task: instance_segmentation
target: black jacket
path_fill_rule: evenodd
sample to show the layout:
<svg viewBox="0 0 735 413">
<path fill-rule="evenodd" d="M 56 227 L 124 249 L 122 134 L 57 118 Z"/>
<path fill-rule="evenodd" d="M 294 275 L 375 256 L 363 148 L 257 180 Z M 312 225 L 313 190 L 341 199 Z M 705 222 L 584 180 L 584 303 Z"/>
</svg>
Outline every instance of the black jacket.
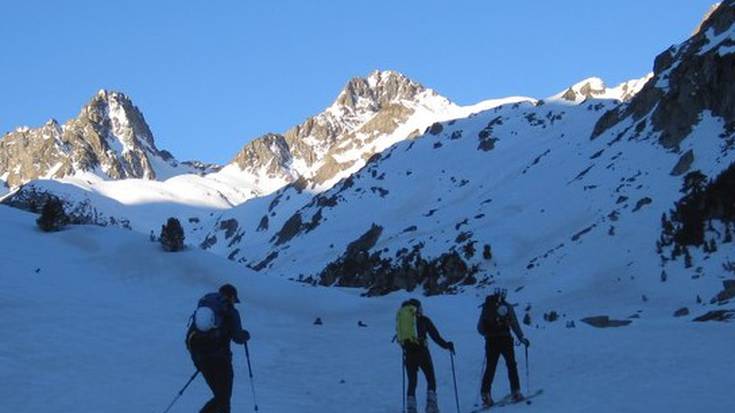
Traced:
<svg viewBox="0 0 735 413">
<path fill-rule="evenodd" d="M 427 317 L 421 314 L 417 315 L 416 324 L 417 333 L 420 344 L 411 343 L 407 343 L 403 346 L 406 351 L 415 351 L 427 348 L 427 336 L 429 336 L 436 344 L 445 349 L 449 349 L 449 344 L 441 336 L 432 321 Z"/>
</svg>

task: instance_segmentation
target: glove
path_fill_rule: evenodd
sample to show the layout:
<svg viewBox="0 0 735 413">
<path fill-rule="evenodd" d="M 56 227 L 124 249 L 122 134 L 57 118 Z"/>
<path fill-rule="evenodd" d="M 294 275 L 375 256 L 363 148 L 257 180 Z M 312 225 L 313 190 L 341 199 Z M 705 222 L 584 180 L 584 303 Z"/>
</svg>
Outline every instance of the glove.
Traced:
<svg viewBox="0 0 735 413">
<path fill-rule="evenodd" d="M 521 338 L 520 341 L 525 347 L 529 347 L 530 345 L 530 341 L 526 338 Z"/>
<path fill-rule="evenodd" d="M 450 341 L 450 342 L 447 343 L 447 349 L 453 354 L 455 354 L 455 350 L 454 343 Z"/>
<path fill-rule="evenodd" d="M 245 342 L 249 341 L 251 337 L 250 333 L 246 330 L 243 329 L 242 337 Z"/>
</svg>

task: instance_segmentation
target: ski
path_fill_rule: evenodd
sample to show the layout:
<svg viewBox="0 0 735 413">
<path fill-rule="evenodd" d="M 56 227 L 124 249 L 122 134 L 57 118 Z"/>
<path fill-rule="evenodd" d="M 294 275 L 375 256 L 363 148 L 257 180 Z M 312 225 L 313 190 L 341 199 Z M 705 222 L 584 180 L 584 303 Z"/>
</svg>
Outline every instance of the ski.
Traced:
<svg viewBox="0 0 735 413">
<path fill-rule="evenodd" d="M 481 407 L 471 411 L 470 413 L 478 413 L 491 411 L 492 409 L 512 405 L 525 403 L 527 404 L 531 404 L 531 399 L 543 394 L 543 389 L 539 389 L 527 395 L 522 399 L 518 401 L 514 401 L 510 394 L 504 397 L 495 402 L 494 402 L 492 406 Z"/>
</svg>

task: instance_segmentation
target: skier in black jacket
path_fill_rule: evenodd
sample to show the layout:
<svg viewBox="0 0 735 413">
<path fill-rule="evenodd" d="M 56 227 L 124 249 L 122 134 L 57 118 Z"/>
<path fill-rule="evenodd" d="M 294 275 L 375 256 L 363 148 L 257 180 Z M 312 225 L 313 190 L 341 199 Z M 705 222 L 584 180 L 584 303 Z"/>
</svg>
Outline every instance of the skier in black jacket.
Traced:
<svg viewBox="0 0 735 413">
<path fill-rule="evenodd" d="M 511 396 L 514 401 L 519 401 L 523 399 L 520 389 L 520 383 L 515 359 L 513 338 L 511 334 L 511 329 L 525 347 L 530 345 L 529 339 L 525 338 L 517 319 L 513 306 L 505 302 L 505 291 L 497 291 L 492 295 L 487 297 L 477 325 L 478 332 L 485 337 L 486 366 L 481 386 L 482 401 L 485 406 L 491 406 L 493 402 L 491 395 L 491 388 L 500 354 L 505 358 L 511 390 Z"/>
<path fill-rule="evenodd" d="M 230 348 L 230 340 L 238 344 L 243 344 L 250 339 L 250 333 L 242 328 L 240 315 L 234 304 L 239 302 L 236 288 L 228 283 L 220 287 L 219 292 L 205 295 L 200 301 L 200 307 L 204 306 L 214 309 L 221 319 L 220 326 L 207 332 L 200 332 L 193 321 L 187 333 L 186 343 L 196 368 L 201 372 L 213 394 L 213 398 L 206 403 L 199 413 L 229 413 L 233 382 L 232 355 Z"/>
<path fill-rule="evenodd" d="M 443 339 L 431 320 L 422 313 L 420 300 L 412 299 L 403 303 L 402 307 L 411 306 L 416 307 L 416 318 L 415 322 L 416 332 L 416 340 L 405 340 L 399 343 L 403 348 L 405 367 L 408 378 L 407 401 L 407 413 L 417 413 L 417 405 L 415 395 L 418 378 L 418 370 L 421 369 L 427 381 L 427 396 L 426 413 L 439 413 L 436 395 L 436 380 L 431 355 L 428 348 L 427 334 L 439 346 L 454 353 L 454 344 Z"/>
</svg>

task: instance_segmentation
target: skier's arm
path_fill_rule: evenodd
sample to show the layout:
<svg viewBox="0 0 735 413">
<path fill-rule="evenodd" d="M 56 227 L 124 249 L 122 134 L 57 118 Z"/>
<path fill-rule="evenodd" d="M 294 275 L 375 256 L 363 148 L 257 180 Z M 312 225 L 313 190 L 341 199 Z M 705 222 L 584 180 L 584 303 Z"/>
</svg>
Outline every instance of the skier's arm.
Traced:
<svg viewBox="0 0 735 413">
<path fill-rule="evenodd" d="M 232 339 L 235 343 L 239 344 L 243 344 L 250 339 L 250 335 L 248 331 L 243 329 L 241 324 L 241 320 L 239 312 L 233 308 L 232 312 L 230 329 L 232 335 Z"/>
<path fill-rule="evenodd" d="M 520 341 L 524 341 L 524 335 L 519 324 L 516 314 L 512 305 L 506 305 L 509 309 L 510 319 L 510 325 L 513 331 L 517 337 Z"/>
<path fill-rule="evenodd" d="M 450 349 L 454 346 L 443 339 L 436 328 L 431 320 L 427 317 L 423 317 L 424 322 L 425 320 L 427 332 L 434 342 L 444 349 Z"/>
<path fill-rule="evenodd" d="M 481 311 L 479 319 L 477 325 L 477 330 L 480 335 L 484 336 L 486 335 L 484 319 L 485 311 L 484 312 L 484 307 L 483 305 L 483 310 Z"/>
</svg>

